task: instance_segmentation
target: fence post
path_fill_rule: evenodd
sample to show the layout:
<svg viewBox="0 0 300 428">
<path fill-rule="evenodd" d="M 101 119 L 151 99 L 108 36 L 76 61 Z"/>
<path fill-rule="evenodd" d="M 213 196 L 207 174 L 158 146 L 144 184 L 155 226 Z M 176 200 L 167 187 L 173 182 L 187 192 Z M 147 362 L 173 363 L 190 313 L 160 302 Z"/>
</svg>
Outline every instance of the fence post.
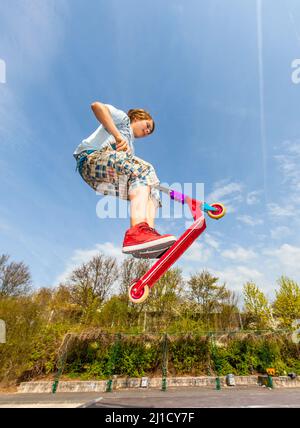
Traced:
<svg viewBox="0 0 300 428">
<path fill-rule="evenodd" d="M 162 344 L 162 391 L 166 391 L 167 389 L 167 373 L 168 353 L 168 344 L 167 335 L 165 332 Z"/>
<path fill-rule="evenodd" d="M 110 378 L 107 382 L 107 387 L 106 392 L 112 392 L 113 388 L 113 376 L 115 371 L 117 356 L 119 351 L 120 345 L 121 335 L 122 334 L 118 333 L 115 335 L 115 339 L 113 347 L 112 355 L 110 363 L 109 372 L 110 370 Z"/>
<path fill-rule="evenodd" d="M 214 368 L 217 375 L 217 376 L 215 379 L 216 386 L 216 390 L 221 390 L 221 384 L 219 374 L 219 370 L 218 365 L 215 360 L 216 358 L 217 346 L 216 348 L 215 339 L 213 333 L 209 332 L 208 334 L 211 345 L 211 349 L 214 355 Z"/>
</svg>

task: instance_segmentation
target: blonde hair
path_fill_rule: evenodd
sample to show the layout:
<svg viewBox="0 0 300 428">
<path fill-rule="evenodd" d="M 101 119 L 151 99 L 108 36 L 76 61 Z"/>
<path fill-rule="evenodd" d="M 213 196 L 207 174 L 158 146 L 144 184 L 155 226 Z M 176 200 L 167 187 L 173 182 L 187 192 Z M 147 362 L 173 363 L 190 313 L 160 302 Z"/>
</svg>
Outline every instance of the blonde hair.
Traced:
<svg viewBox="0 0 300 428">
<path fill-rule="evenodd" d="M 127 114 L 129 118 L 131 123 L 134 121 L 147 120 L 152 120 L 153 122 L 153 128 L 151 132 L 151 133 L 153 132 L 155 128 L 155 124 L 153 119 L 151 115 L 146 111 L 143 109 L 130 109 Z"/>
</svg>

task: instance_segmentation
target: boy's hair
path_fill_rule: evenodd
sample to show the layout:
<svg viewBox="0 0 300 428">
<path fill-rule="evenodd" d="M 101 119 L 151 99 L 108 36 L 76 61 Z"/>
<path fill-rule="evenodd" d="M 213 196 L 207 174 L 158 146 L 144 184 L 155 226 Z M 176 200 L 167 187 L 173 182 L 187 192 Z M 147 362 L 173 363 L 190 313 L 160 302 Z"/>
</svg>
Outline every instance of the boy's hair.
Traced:
<svg viewBox="0 0 300 428">
<path fill-rule="evenodd" d="M 152 116 L 148 112 L 143 109 L 130 109 L 127 114 L 130 119 L 130 122 L 141 120 L 152 120 L 153 122 L 153 128 L 151 132 L 151 133 L 154 132 L 155 126 L 154 120 L 153 120 Z"/>
</svg>

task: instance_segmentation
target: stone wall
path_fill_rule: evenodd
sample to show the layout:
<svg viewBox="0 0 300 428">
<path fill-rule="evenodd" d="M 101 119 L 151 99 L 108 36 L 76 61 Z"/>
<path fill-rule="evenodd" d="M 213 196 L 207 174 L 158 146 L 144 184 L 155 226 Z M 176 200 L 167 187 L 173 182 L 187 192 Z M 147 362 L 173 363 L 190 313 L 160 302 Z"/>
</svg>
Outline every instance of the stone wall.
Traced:
<svg viewBox="0 0 300 428">
<path fill-rule="evenodd" d="M 161 389 L 162 385 L 162 377 L 152 378 L 118 378 L 113 376 L 112 390 L 128 389 L 135 388 L 139 389 L 148 388 Z M 58 384 L 57 392 L 105 392 L 107 389 L 107 381 L 60 381 Z M 215 388 L 217 378 L 204 376 L 202 377 L 167 377 L 167 387 L 170 388 L 174 387 L 178 388 L 183 387 L 208 387 Z M 35 382 L 22 382 L 18 388 L 18 393 L 47 393 L 52 392 L 52 388 L 53 382 L 45 381 Z M 293 379 L 286 376 L 272 377 L 274 387 L 300 387 L 300 377 Z M 253 386 L 258 385 L 258 376 L 234 376 L 236 386 Z M 220 376 L 220 383 L 222 387 L 231 388 L 235 386 L 226 386 L 226 376 Z"/>
</svg>

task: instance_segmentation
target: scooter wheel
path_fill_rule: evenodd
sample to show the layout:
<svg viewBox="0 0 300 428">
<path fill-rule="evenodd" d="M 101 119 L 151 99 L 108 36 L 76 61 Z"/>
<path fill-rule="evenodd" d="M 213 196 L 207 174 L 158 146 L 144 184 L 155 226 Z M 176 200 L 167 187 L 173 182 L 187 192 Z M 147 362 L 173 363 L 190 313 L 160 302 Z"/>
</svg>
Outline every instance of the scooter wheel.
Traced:
<svg viewBox="0 0 300 428">
<path fill-rule="evenodd" d="M 208 216 L 212 218 L 213 219 L 219 219 L 223 217 L 226 213 L 226 209 L 223 204 L 219 203 L 214 203 L 210 205 L 218 210 L 216 211 L 207 211 Z"/>
<path fill-rule="evenodd" d="M 140 303 L 144 302 L 147 298 L 149 294 L 149 288 L 146 284 L 142 289 L 139 290 L 135 288 L 137 282 L 134 282 L 129 288 L 129 293 L 128 291 L 130 301 L 134 303 Z"/>
</svg>

